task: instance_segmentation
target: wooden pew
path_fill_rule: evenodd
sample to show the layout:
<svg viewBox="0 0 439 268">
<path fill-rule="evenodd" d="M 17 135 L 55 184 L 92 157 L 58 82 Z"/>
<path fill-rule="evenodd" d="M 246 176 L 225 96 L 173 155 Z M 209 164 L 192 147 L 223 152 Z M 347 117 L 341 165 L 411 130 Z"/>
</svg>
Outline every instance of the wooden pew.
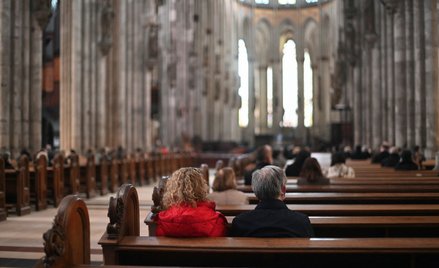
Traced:
<svg viewBox="0 0 439 268">
<path fill-rule="evenodd" d="M 64 166 L 64 158 L 62 154 L 58 153 L 53 160 L 53 166 L 48 168 L 48 174 L 47 181 L 48 179 L 47 187 L 48 185 L 47 191 L 50 202 L 51 200 L 56 208 L 60 203 L 64 195 L 64 177 L 65 173 Z"/>
<path fill-rule="evenodd" d="M 96 169 L 96 183 L 101 195 L 105 195 L 108 193 L 108 189 L 109 169 L 109 161 L 107 156 L 103 154 L 101 154 L 99 159 L 98 161 L 98 165 Z"/>
<path fill-rule="evenodd" d="M 352 192 L 350 193 L 359 192 L 369 193 L 378 192 L 394 193 L 397 192 L 439 192 L 439 185 L 435 184 L 435 185 L 376 185 L 294 185 L 288 184 L 286 187 L 287 192 Z M 244 192 L 252 192 L 252 189 L 250 185 L 238 185 L 237 189 Z"/>
<path fill-rule="evenodd" d="M 406 216 L 439 215 L 439 204 L 294 204 L 296 205 L 288 204 L 289 209 L 303 213 L 309 216 L 378 216 L 382 215 L 395 216 Z M 222 205 L 215 208 L 226 216 L 234 216 L 247 211 L 253 210 L 256 205 Z"/>
<path fill-rule="evenodd" d="M 80 172 L 79 157 L 76 153 L 72 153 L 67 157 L 68 163 L 68 165 L 64 167 L 65 175 L 64 188 L 66 194 L 77 194 L 79 193 L 80 185 Z"/>
<path fill-rule="evenodd" d="M 135 156 L 135 165 L 137 177 L 138 184 L 142 186 L 147 184 L 147 178 L 146 176 L 147 172 L 147 168 L 145 158 L 143 152 L 138 152 Z"/>
<path fill-rule="evenodd" d="M 77 265 L 90 264 L 90 224 L 88 211 L 84 202 L 77 195 L 70 195 L 63 198 L 58 210 L 57 215 L 55 216 L 52 228 L 43 234 L 44 244 L 44 248 L 45 256 L 37 262 L 36 267 L 72 267 Z"/>
<path fill-rule="evenodd" d="M 29 165 L 29 161 L 26 155 L 21 155 L 18 161 L 18 170 L 6 170 L 6 182 L 5 180 L 6 188 L 6 208 L 15 208 L 16 214 L 20 216 L 28 214 L 31 212 L 30 203 L 30 184 Z"/>
<path fill-rule="evenodd" d="M 315 238 L 311 239 L 303 238 L 234 238 L 230 237 L 218 238 L 188 238 L 148 237 L 139 236 L 138 218 L 139 214 L 137 191 L 130 185 L 123 185 L 119 191 L 116 199 L 111 200 L 109 208 L 110 222 L 109 226 L 99 242 L 103 249 L 104 265 L 125 265 L 206 266 L 289 266 L 293 264 L 299 267 L 356 267 L 360 264 L 364 267 L 434 267 L 439 264 L 439 238 L 343 238 L 335 239 Z"/>
<path fill-rule="evenodd" d="M 134 154 L 130 155 L 132 156 L 127 156 L 127 160 L 128 170 L 129 180 L 132 185 L 136 185 L 137 179 L 136 159 L 136 158 Z"/>
<path fill-rule="evenodd" d="M 439 204 L 439 193 L 419 192 L 421 193 L 366 193 L 328 192 L 311 192 L 307 193 L 287 193 L 284 202 L 288 204 Z M 257 204 L 258 200 L 253 193 L 246 193 L 250 204 Z"/>
<path fill-rule="evenodd" d="M 5 182 L 5 172 L 4 161 L 0 156 L 0 221 L 6 220 L 7 214 L 6 205 Z"/>
<path fill-rule="evenodd" d="M 87 198 L 92 198 L 96 196 L 96 172 L 95 157 L 93 153 L 89 153 L 86 157 L 86 161 L 85 165 L 81 165 L 80 172 L 80 188 L 81 192 L 85 192 Z"/>
<path fill-rule="evenodd" d="M 33 172 L 30 173 L 31 193 L 31 197 L 33 197 L 35 201 L 35 207 L 37 211 L 42 210 L 47 208 L 47 194 L 48 172 L 48 161 L 46 155 L 40 155 L 36 160 L 34 164 Z"/>
</svg>

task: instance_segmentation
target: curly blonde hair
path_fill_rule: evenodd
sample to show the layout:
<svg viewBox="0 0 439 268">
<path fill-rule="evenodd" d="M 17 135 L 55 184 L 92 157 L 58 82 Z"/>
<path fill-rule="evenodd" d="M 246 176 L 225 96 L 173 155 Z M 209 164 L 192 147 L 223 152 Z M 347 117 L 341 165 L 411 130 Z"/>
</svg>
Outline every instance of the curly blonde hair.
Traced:
<svg viewBox="0 0 439 268">
<path fill-rule="evenodd" d="M 166 185 L 162 203 L 165 209 L 167 209 L 172 206 L 185 204 L 196 207 L 198 201 L 203 201 L 207 199 L 208 188 L 207 184 L 203 178 L 202 173 L 200 169 L 196 168 L 188 167 L 190 168 L 181 168 L 173 173 L 166 183 Z"/>
</svg>

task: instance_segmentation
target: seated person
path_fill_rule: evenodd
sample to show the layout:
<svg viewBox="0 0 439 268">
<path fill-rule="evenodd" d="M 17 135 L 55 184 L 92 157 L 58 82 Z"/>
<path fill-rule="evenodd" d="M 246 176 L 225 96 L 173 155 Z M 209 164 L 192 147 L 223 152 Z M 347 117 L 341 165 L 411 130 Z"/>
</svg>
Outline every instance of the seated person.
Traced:
<svg viewBox="0 0 439 268">
<path fill-rule="evenodd" d="M 235 217 L 232 224 L 231 231 L 231 236 L 248 237 L 312 237 L 314 234 L 309 218 L 304 214 L 292 211 L 285 205 L 283 201 L 285 197 L 287 179 L 282 169 L 270 165 L 254 172 L 252 179 L 252 188 L 256 196 L 259 200 L 259 203 L 254 210 L 242 213 Z"/>
<path fill-rule="evenodd" d="M 400 161 L 395 167 L 396 170 L 418 170 L 418 168 L 419 168 L 417 164 L 413 162 L 411 151 L 407 150 L 404 150 L 401 155 L 401 159 Z"/>
<path fill-rule="evenodd" d="M 413 150 L 413 161 L 418 165 L 419 169 L 423 169 L 423 165 L 422 162 L 426 160 L 425 156 L 421 153 L 420 148 L 419 146 L 415 146 Z"/>
<path fill-rule="evenodd" d="M 300 151 L 292 164 L 287 166 L 285 171 L 286 175 L 287 176 L 291 176 L 295 177 L 299 176 L 302 169 L 302 167 L 306 159 L 310 157 L 310 153 L 307 151 L 304 150 Z"/>
<path fill-rule="evenodd" d="M 15 168 L 11 161 L 10 152 L 8 151 L 2 151 L 1 154 L 1 156 L 3 160 L 4 164 L 4 168 L 7 169 L 15 169 Z"/>
<path fill-rule="evenodd" d="M 374 155 L 371 162 L 374 163 L 378 163 L 380 164 L 382 160 L 383 160 L 389 157 L 390 153 L 389 152 L 389 145 L 386 144 L 388 143 L 383 143 L 380 148 L 380 152 Z"/>
<path fill-rule="evenodd" d="M 370 157 L 371 156 L 367 154 L 369 153 L 364 152 L 362 147 L 361 145 L 357 145 L 355 148 L 354 152 L 351 153 L 350 158 L 354 160 L 361 160 L 366 159 Z"/>
<path fill-rule="evenodd" d="M 215 178 L 213 182 L 212 188 L 214 192 L 213 192 L 208 195 L 208 199 L 212 200 L 218 205 L 233 205 L 248 204 L 247 196 L 243 192 L 236 190 L 236 178 L 233 169 L 229 167 L 226 167 L 221 169 L 216 173 Z"/>
<path fill-rule="evenodd" d="M 262 168 L 268 165 L 272 165 L 273 161 L 272 154 L 272 150 L 271 146 L 267 145 L 264 145 L 257 150 L 256 161 L 256 167 L 253 169 L 244 173 L 246 174 L 244 174 L 245 185 L 251 185 L 253 172 Z"/>
<path fill-rule="evenodd" d="M 345 162 L 346 162 L 345 153 L 341 152 L 337 152 L 332 155 L 332 158 L 331 165 L 327 171 L 326 177 L 331 178 L 355 178 L 355 173 L 353 168 L 346 165 Z"/>
<path fill-rule="evenodd" d="M 381 161 L 381 166 L 386 167 L 395 167 L 399 162 L 400 161 L 399 148 L 395 147 L 391 147 L 390 150 L 390 155 L 386 158 Z"/>
<path fill-rule="evenodd" d="M 226 235 L 227 221 L 225 217 L 220 213 L 215 211 L 215 203 L 207 199 L 207 194 L 208 186 L 202 175 L 201 170 L 196 168 L 181 168 L 173 173 L 166 183 L 165 191 L 163 196 L 162 205 L 164 209 L 156 217 L 157 226 L 156 235 L 159 236 L 185 237 L 217 237 Z"/>
<path fill-rule="evenodd" d="M 330 184 L 330 180 L 323 175 L 321 169 L 321 168 L 318 162 L 315 158 L 309 158 L 305 160 L 300 176 L 300 177 L 297 182 L 298 185 L 325 185 Z"/>
</svg>

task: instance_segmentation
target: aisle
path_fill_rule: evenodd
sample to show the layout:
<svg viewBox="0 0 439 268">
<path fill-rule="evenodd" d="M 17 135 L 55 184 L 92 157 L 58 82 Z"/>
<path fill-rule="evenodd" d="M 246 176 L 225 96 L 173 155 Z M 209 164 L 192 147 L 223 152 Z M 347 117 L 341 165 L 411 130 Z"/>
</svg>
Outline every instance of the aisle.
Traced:
<svg viewBox="0 0 439 268">
<path fill-rule="evenodd" d="M 6 221 L 0 222 L 0 267 L 31 267 L 39 259 L 44 255 L 42 234 L 50 228 L 57 210 L 53 207 L 39 212 L 34 211 L 29 215 L 18 217 L 14 215 L 10 215 Z M 90 232 L 91 236 L 90 240 L 91 248 L 91 262 L 98 264 L 103 262 L 101 247 L 97 243 L 105 231 L 108 221 L 107 213 L 109 197 L 114 194 L 109 194 L 105 196 L 101 196 L 88 200 L 84 199 L 88 207 L 91 227 Z M 148 231 L 143 221 L 147 214 L 152 203 L 151 199 L 153 186 L 136 187 L 139 196 L 140 210 L 140 231 L 141 235 L 148 235 Z"/>
</svg>

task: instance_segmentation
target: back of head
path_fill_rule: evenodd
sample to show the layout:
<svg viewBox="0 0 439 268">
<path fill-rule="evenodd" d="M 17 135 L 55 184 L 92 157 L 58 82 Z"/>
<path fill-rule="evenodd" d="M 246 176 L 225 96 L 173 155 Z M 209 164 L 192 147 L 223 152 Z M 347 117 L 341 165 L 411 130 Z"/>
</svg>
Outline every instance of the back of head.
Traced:
<svg viewBox="0 0 439 268">
<path fill-rule="evenodd" d="M 206 182 L 203 178 L 202 173 L 200 169 L 196 168 L 188 167 L 190 168 L 181 168 L 173 173 L 168 180 L 166 184 L 165 192 L 163 198 L 163 205 L 166 209 L 172 206 L 177 205 L 189 205 L 193 207 L 196 207 L 197 202 L 206 200 L 208 189 Z"/>
<path fill-rule="evenodd" d="M 300 177 L 307 179 L 309 181 L 314 181 L 318 179 L 323 177 L 322 171 L 320 166 L 316 158 L 311 158 L 311 157 L 307 159 L 306 159 L 303 165 Z"/>
<path fill-rule="evenodd" d="M 252 176 L 252 189 L 256 196 L 259 200 L 263 200 L 278 199 L 282 192 L 282 187 L 285 186 L 287 180 L 284 172 L 281 168 L 274 166 L 270 165 L 262 168 L 254 172 Z"/>
<path fill-rule="evenodd" d="M 219 192 L 231 189 L 236 189 L 236 181 L 235 174 L 232 168 L 230 167 L 226 167 L 221 169 L 216 173 L 212 188 L 214 191 Z"/>
<path fill-rule="evenodd" d="M 263 147 L 258 148 L 256 156 L 256 161 L 259 163 L 264 162 L 272 164 L 272 151 L 271 146 L 267 145 L 261 146 Z"/>
<path fill-rule="evenodd" d="M 344 164 L 346 162 L 346 158 L 344 153 L 340 152 L 337 152 L 332 155 L 331 167 L 332 166 L 338 164 Z"/>
</svg>

